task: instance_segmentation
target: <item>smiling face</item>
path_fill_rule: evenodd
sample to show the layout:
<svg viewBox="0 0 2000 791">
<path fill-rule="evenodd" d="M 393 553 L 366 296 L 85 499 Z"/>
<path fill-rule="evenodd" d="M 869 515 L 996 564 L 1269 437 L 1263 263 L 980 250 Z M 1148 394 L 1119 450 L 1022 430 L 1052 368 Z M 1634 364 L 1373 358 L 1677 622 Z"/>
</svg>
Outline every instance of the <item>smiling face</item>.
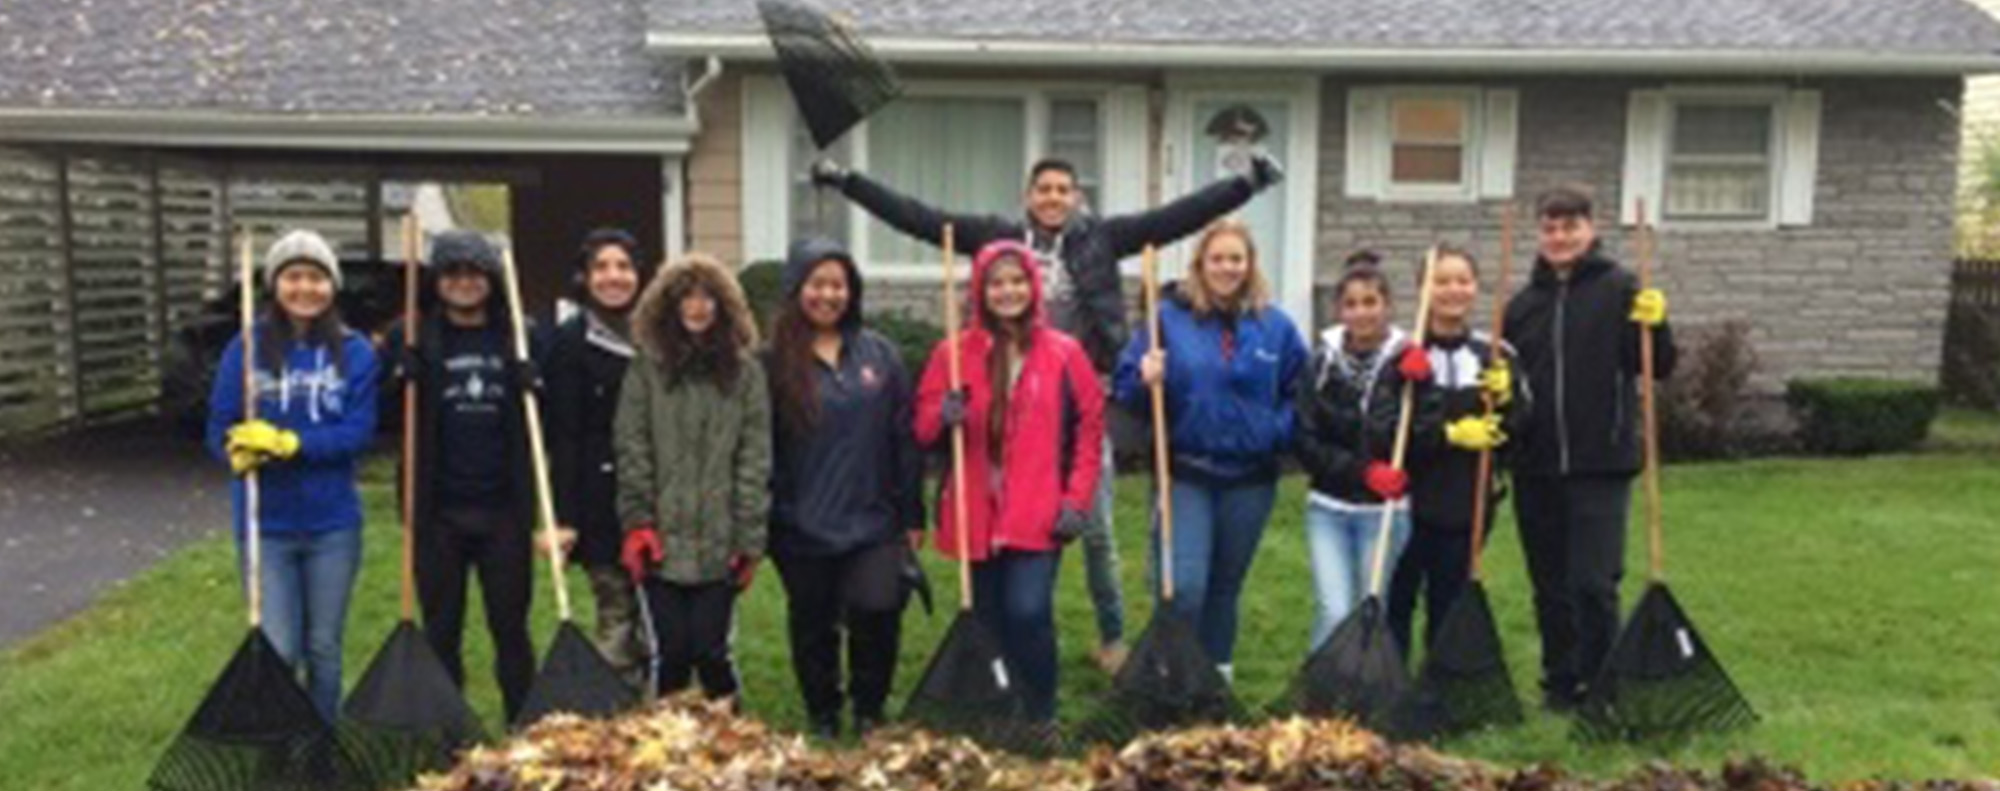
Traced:
<svg viewBox="0 0 2000 791">
<path fill-rule="evenodd" d="M 838 260 L 829 259 L 820 262 L 814 266 L 800 290 L 799 297 L 800 307 L 804 316 L 815 329 L 824 331 L 835 329 L 847 311 L 850 301 L 850 290 L 846 265 Z"/>
<path fill-rule="evenodd" d="M 1063 169 L 1045 169 L 1034 177 L 1027 190 L 1025 198 L 1030 216 L 1036 224 L 1047 230 L 1061 229 L 1078 207 L 1081 195 L 1074 177 Z"/>
<path fill-rule="evenodd" d="M 284 314 L 296 322 L 308 322 L 323 316 L 331 309 L 334 299 L 333 283 L 326 271 L 316 264 L 300 262 L 285 265 L 279 270 L 275 279 L 275 300 Z"/>
<path fill-rule="evenodd" d="M 440 270 L 438 281 L 438 295 L 447 308 L 460 311 L 473 311 L 484 307 L 492 292 L 491 278 L 477 265 L 468 263 L 446 263 Z"/>
<path fill-rule="evenodd" d="M 681 298 L 678 308 L 679 317 L 683 327 L 689 335 L 701 335 L 715 325 L 717 306 L 715 298 L 704 288 L 696 287 Z"/>
<path fill-rule="evenodd" d="M 1244 237 L 1237 233 L 1221 233 L 1210 238 L 1205 245 L 1196 264 L 1203 287 L 1216 299 L 1226 304 L 1234 303 L 1242 297 L 1254 265 L 1254 257 Z"/>
<path fill-rule="evenodd" d="M 1365 347 L 1372 347 L 1380 342 L 1386 335 L 1391 313 L 1389 301 L 1378 282 L 1367 280 L 1352 280 L 1347 282 L 1339 295 L 1338 312 L 1339 321 L 1346 327 L 1348 336 Z"/>
<path fill-rule="evenodd" d="M 1029 313 L 1033 302 L 1032 284 L 1028 273 L 1019 258 L 1010 255 L 998 259 L 989 265 L 984 288 L 984 301 L 986 310 L 994 317 L 1009 322 L 1021 319 Z"/>
<path fill-rule="evenodd" d="M 1432 324 L 1449 328 L 1462 326 L 1470 316 L 1477 296 L 1478 284 L 1473 264 L 1462 255 L 1446 254 L 1437 258 L 1432 269 Z"/>
<path fill-rule="evenodd" d="M 1589 250 L 1596 241 L 1594 222 L 1586 215 L 1563 215 L 1559 216 L 1545 216 L 1539 220 L 1538 233 L 1538 244 L 1540 257 L 1555 267 L 1566 269 L 1575 265 Z"/>
<path fill-rule="evenodd" d="M 639 290 L 639 280 L 637 267 L 626 250 L 618 244 L 605 244 L 598 248 L 589 262 L 585 274 L 585 286 L 592 300 L 600 307 L 608 310 L 619 311 L 630 307 Z"/>
</svg>

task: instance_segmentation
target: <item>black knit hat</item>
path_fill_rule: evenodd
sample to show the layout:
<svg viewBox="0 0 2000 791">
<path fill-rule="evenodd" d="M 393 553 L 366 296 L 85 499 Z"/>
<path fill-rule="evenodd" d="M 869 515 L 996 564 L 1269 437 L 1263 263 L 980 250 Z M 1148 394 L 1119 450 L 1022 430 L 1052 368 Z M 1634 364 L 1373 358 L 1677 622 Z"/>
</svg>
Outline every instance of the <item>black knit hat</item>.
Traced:
<svg viewBox="0 0 2000 791">
<path fill-rule="evenodd" d="M 464 230 L 453 230 L 438 234 L 433 241 L 429 262 L 432 267 L 438 269 L 455 264 L 473 264 L 489 275 L 501 276 L 501 261 L 497 250 L 485 236 L 477 232 Z"/>
</svg>

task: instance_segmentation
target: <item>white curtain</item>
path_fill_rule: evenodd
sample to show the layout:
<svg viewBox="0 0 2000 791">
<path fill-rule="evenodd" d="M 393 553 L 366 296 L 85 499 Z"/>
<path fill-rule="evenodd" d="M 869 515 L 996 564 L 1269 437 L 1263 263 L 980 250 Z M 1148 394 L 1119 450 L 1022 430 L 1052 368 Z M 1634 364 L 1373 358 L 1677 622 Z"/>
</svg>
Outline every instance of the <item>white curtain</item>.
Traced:
<svg viewBox="0 0 2000 791">
<path fill-rule="evenodd" d="M 907 97 L 886 107 L 870 120 L 868 131 L 868 172 L 882 182 L 926 202 L 949 211 L 1019 215 L 1026 168 L 1026 110 L 1021 98 L 945 98 Z M 936 250 L 911 240 L 880 222 L 870 221 L 871 263 L 922 263 L 936 260 Z"/>
</svg>

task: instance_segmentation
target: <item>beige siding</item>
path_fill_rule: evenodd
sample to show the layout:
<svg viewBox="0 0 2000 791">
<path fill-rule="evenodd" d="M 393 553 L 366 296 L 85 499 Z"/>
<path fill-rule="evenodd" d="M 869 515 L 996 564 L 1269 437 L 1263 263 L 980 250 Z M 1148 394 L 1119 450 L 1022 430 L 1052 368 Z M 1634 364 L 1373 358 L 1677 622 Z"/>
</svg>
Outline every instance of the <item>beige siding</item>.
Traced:
<svg viewBox="0 0 2000 791">
<path fill-rule="evenodd" d="M 734 75 L 727 75 L 708 86 L 699 101 L 702 129 L 694 140 L 688 160 L 688 230 L 691 249 L 708 252 L 732 263 L 740 263 L 743 253 L 742 224 L 742 146 L 741 79 Z"/>
<path fill-rule="evenodd" d="M 1984 179 L 1981 175 L 1987 148 L 2000 146 L 2000 75 L 1973 77 L 1966 80 L 1962 109 L 1963 117 L 1960 168 L 1960 248 L 1994 246 L 1992 209 L 1981 195 Z M 1969 0 L 1995 17 L 2000 15 L 2000 0 Z"/>
</svg>

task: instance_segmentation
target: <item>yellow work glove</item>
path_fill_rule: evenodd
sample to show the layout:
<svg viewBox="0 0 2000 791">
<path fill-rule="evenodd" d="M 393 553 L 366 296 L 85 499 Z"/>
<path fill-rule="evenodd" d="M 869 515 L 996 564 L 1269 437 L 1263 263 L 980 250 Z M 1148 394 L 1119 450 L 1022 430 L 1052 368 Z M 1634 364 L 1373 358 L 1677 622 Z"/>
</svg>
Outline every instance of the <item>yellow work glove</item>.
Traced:
<svg viewBox="0 0 2000 791">
<path fill-rule="evenodd" d="M 1457 448 L 1477 452 L 1493 450 L 1505 443 L 1506 437 L 1500 426 L 1498 416 L 1465 417 L 1446 425 L 1446 438 L 1448 443 Z"/>
<path fill-rule="evenodd" d="M 242 422 L 231 428 L 228 434 L 227 448 L 232 455 L 245 452 L 281 460 L 293 458 L 299 451 L 300 440 L 296 432 L 281 429 L 264 420 L 251 420 Z"/>
<path fill-rule="evenodd" d="M 1497 358 L 1482 371 L 1479 377 L 1479 384 L 1495 407 L 1505 407 L 1512 399 L 1512 374 L 1510 365 L 1505 358 Z"/>
<path fill-rule="evenodd" d="M 1649 327 L 1655 327 L 1665 322 L 1667 317 L 1667 299 L 1661 290 L 1655 288 L 1643 289 L 1635 296 L 1630 316 L 1631 321 Z"/>
<path fill-rule="evenodd" d="M 268 459 L 261 454 L 251 451 L 243 450 L 229 451 L 229 460 L 233 474 L 240 476 L 245 475 L 261 466 Z"/>
</svg>

